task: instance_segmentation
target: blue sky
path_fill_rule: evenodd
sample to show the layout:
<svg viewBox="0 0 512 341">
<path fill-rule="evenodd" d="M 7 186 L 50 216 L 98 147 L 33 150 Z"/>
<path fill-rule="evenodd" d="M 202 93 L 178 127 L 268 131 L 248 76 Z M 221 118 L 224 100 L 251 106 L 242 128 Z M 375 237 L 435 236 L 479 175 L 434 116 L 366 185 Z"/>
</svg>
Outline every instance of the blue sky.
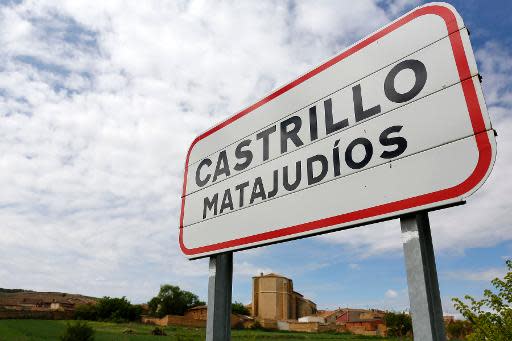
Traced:
<svg viewBox="0 0 512 341">
<path fill-rule="evenodd" d="M 46 1 L 0 1 L 0 121 L 0 287 L 72 292 L 98 296 L 126 296 L 134 302 L 144 302 L 157 293 L 160 284 L 173 283 L 207 298 L 207 260 L 189 261 L 183 257 L 177 243 L 179 201 L 185 153 L 191 141 L 200 132 L 238 111 L 421 3 L 413 0 L 216 2 L 182 1 L 164 3 L 157 1 L 109 1 L 101 4 L 78 0 L 70 2 Z M 505 258 L 512 258 L 512 219 L 510 214 L 512 183 L 508 176 L 512 161 L 512 80 L 511 2 L 507 1 L 451 1 L 460 12 L 470 30 L 491 118 L 498 133 L 498 159 L 488 182 L 463 206 L 435 212 L 430 215 L 444 311 L 454 313 L 449 298 L 466 294 L 479 295 L 493 277 L 503 274 Z M 407 310 L 408 298 L 399 222 L 394 220 L 346 231 L 235 253 L 233 300 L 250 303 L 251 276 L 271 271 L 293 278 L 295 289 L 316 302 L 321 309 L 345 306 Z"/>
</svg>

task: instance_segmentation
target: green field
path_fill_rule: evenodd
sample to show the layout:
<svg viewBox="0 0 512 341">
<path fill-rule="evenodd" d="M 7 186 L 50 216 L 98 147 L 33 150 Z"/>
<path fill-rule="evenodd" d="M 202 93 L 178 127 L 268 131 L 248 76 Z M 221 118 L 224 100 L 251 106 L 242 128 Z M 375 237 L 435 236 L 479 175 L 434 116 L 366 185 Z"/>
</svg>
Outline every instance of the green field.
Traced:
<svg viewBox="0 0 512 341">
<path fill-rule="evenodd" d="M 205 330 L 201 328 L 187 328 L 170 326 L 165 328 L 167 336 L 153 336 L 149 333 L 155 327 L 136 323 L 128 323 L 122 324 L 99 322 L 90 322 L 90 325 L 96 330 L 95 337 L 95 341 L 139 341 L 150 340 L 154 341 L 161 340 L 188 341 L 205 340 Z M 65 329 L 67 321 L 39 320 L 0 320 L 0 341 L 48 341 L 46 340 L 58 341 Z M 240 330 L 232 330 L 232 340 L 250 341 L 253 340 L 332 340 L 356 340 L 360 341 L 393 340 L 397 340 L 392 338 L 387 338 L 356 336 L 345 334 L 336 334 L 326 333 L 318 334 L 283 332 L 267 331 Z M 133 331 L 133 334 L 122 334 L 129 329 Z"/>
</svg>

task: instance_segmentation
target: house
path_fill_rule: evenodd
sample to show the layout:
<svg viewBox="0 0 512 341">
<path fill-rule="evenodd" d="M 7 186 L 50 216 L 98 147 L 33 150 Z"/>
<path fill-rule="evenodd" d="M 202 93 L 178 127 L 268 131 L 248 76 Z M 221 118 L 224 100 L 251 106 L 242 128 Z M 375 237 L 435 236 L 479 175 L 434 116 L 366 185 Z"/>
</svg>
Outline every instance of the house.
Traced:
<svg viewBox="0 0 512 341">
<path fill-rule="evenodd" d="M 332 323 L 336 323 L 336 321 L 343 313 L 344 312 L 340 309 L 335 309 L 337 310 L 320 310 L 317 312 L 317 316 L 319 316 L 325 319 L 325 323 L 331 324 Z"/>
<path fill-rule="evenodd" d="M 368 309 L 341 308 L 337 311 L 339 311 L 339 315 L 335 322 L 339 323 L 354 322 L 362 320 L 373 320 L 377 319 L 379 320 L 383 320 L 385 313 L 384 311 L 373 309 L 368 310 Z"/>
<path fill-rule="evenodd" d="M 189 309 L 185 312 L 184 317 L 196 320 L 207 320 L 207 305 L 200 305 L 202 306 L 197 306 Z"/>
<path fill-rule="evenodd" d="M 49 307 L 47 307 L 51 310 L 57 310 L 62 311 L 69 310 L 73 310 L 75 309 L 75 305 L 74 303 L 64 302 L 55 302 L 55 299 L 54 302 L 49 303 Z"/>
<path fill-rule="evenodd" d="M 373 310 L 360 309 L 344 308 L 340 310 L 340 315 L 336 320 L 336 324 L 343 325 L 352 333 L 364 335 L 385 335 L 386 331 L 384 320 L 385 311 L 383 311 L 372 309 Z"/>
</svg>

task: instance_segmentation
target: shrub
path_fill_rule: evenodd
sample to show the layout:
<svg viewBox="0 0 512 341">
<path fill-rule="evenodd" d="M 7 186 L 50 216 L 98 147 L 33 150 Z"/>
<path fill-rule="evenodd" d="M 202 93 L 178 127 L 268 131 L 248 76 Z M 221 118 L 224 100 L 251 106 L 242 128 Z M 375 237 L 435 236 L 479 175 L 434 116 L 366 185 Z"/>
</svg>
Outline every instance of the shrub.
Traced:
<svg viewBox="0 0 512 341">
<path fill-rule="evenodd" d="M 458 320 L 447 324 L 446 327 L 447 335 L 448 335 L 450 339 L 462 339 L 464 338 L 471 333 L 471 325 L 468 321 L 464 321 Z"/>
<path fill-rule="evenodd" d="M 250 328 L 250 329 L 255 330 L 262 330 L 264 329 L 260 323 L 258 322 L 260 321 L 254 321 L 254 322 Z"/>
<path fill-rule="evenodd" d="M 164 329 L 159 327 L 155 327 L 151 332 L 152 335 L 164 336 L 168 335 L 166 334 Z"/>
<path fill-rule="evenodd" d="M 235 313 L 243 315 L 250 315 L 250 312 L 248 308 L 243 305 L 243 303 L 239 302 L 234 302 L 232 305 L 232 313 Z"/>
<path fill-rule="evenodd" d="M 61 341 L 94 341 L 94 332 L 93 328 L 84 322 L 79 321 L 72 324 L 67 324 L 65 332 L 60 338 Z"/>
<path fill-rule="evenodd" d="M 408 333 L 412 332 L 412 321 L 410 316 L 404 313 L 400 313 L 388 312 L 384 317 L 385 325 L 386 323 L 387 331 L 389 336 L 396 336 L 400 337 L 409 335 Z"/>
<path fill-rule="evenodd" d="M 74 318 L 78 320 L 89 320 L 93 321 L 97 320 L 97 310 L 95 305 L 89 304 L 79 304 L 81 305 L 77 305 L 75 309 Z"/>
<path fill-rule="evenodd" d="M 470 323 L 473 331 L 468 338 L 473 341 L 487 340 L 500 341 L 512 340 L 512 260 L 506 260 L 508 271 L 503 279 L 495 278 L 491 282 L 495 290 L 486 289 L 483 294 L 484 298 L 480 300 L 476 300 L 472 296 L 466 295 L 465 302 L 458 298 L 453 298 L 455 307 Z"/>
<path fill-rule="evenodd" d="M 129 328 L 125 328 L 122 332 L 124 334 L 135 334 L 135 331 L 133 329 Z"/>
</svg>

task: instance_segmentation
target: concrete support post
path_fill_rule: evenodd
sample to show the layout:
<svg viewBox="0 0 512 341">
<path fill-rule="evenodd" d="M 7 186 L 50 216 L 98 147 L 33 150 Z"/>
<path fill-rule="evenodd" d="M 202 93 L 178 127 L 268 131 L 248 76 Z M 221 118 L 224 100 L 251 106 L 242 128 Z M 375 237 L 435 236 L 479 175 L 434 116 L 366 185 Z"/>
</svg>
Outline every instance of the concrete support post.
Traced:
<svg viewBox="0 0 512 341">
<path fill-rule="evenodd" d="M 434 253 L 428 215 L 426 211 L 403 216 L 400 218 L 403 244 L 407 276 L 410 306 L 414 336 L 414 341 L 444 341 L 446 340 L 442 309 Z"/>
<path fill-rule="evenodd" d="M 208 301 L 207 318 L 206 341 L 231 341 L 231 328 L 230 323 L 231 311 L 232 289 L 233 256 L 232 252 L 228 252 L 210 257 L 209 266 Z"/>
</svg>

